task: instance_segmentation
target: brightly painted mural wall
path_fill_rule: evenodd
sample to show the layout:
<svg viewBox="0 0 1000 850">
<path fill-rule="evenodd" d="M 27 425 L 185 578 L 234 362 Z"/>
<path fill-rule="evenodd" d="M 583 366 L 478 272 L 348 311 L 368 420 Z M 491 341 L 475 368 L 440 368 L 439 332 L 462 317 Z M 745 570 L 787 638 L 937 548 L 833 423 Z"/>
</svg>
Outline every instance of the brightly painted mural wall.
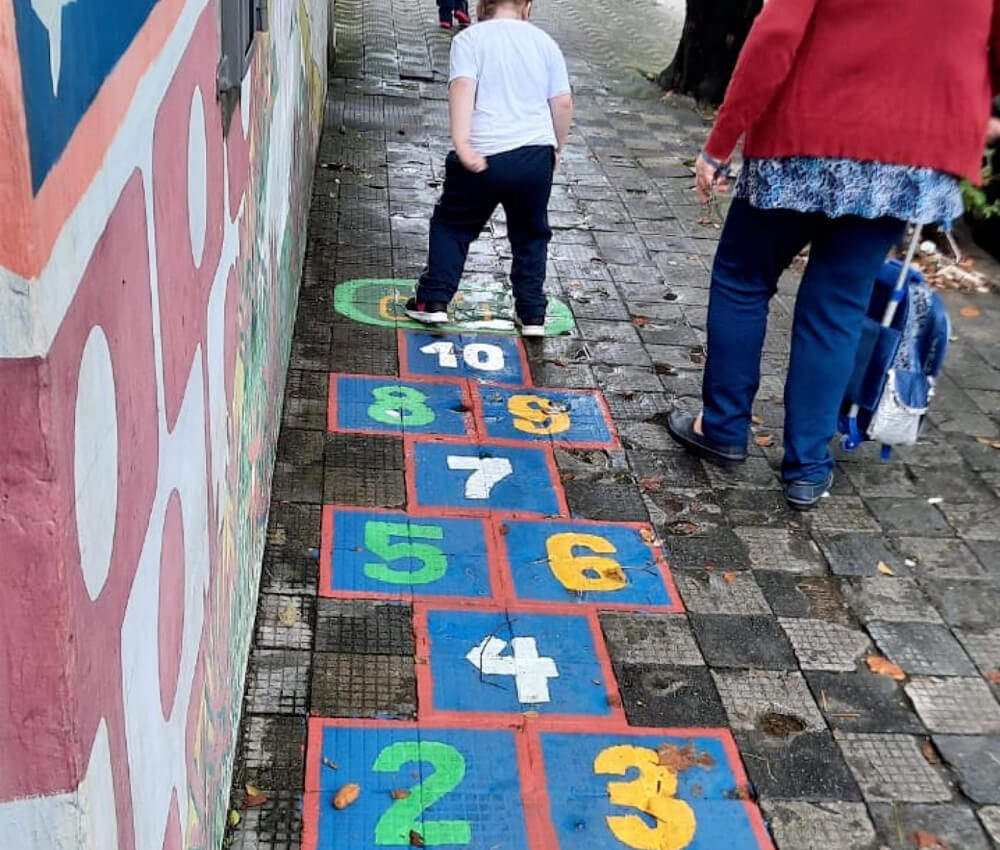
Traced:
<svg viewBox="0 0 1000 850">
<path fill-rule="evenodd" d="M 4 850 L 215 850 L 223 830 L 246 656 L 254 612 L 280 406 L 302 259 L 311 180 L 325 88 L 328 11 L 326 0 L 269 0 L 268 31 L 259 34 L 227 133 L 216 92 L 221 10 L 216 0 L 0 0 L 0 575 L 0 847 Z"/>
</svg>

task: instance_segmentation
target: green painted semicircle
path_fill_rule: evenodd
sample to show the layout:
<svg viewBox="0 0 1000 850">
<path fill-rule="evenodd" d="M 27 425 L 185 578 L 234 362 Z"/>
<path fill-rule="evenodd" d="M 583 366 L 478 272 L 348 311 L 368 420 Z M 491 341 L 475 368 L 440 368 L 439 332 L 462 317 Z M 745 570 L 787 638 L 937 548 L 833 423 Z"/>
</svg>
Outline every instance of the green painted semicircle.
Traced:
<svg viewBox="0 0 1000 850">
<path fill-rule="evenodd" d="M 426 330 L 426 326 L 409 319 L 403 311 L 403 305 L 414 289 L 416 281 L 408 279 L 357 279 L 339 283 L 334 290 L 334 309 L 342 316 L 365 324 Z M 461 286 L 450 306 L 451 323 L 435 327 L 442 331 L 517 335 L 517 329 L 514 323 L 513 302 L 509 291 L 498 282 L 490 287 L 479 284 Z M 547 336 L 567 335 L 573 331 L 575 324 L 570 308 L 560 300 L 549 297 L 545 330 Z"/>
</svg>

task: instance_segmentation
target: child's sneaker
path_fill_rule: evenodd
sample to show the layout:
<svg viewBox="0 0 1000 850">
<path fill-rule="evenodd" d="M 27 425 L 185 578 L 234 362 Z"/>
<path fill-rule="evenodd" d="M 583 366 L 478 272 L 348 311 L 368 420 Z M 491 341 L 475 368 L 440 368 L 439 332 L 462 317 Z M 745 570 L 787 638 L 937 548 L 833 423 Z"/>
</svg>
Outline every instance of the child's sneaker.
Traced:
<svg viewBox="0 0 1000 850">
<path fill-rule="evenodd" d="M 462 27 L 471 25 L 471 19 L 468 13 L 463 10 L 454 10 L 454 17 Z"/>
<path fill-rule="evenodd" d="M 443 30 L 449 31 L 453 29 L 453 23 L 450 21 L 439 21 L 439 27 Z"/>
<path fill-rule="evenodd" d="M 522 336 L 527 337 L 543 337 L 545 334 L 545 316 L 525 319 L 518 319 L 518 323 L 520 327 Z"/>
<path fill-rule="evenodd" d="M 416 298 L 412 297 L 407 300 L 404 308 L 407 316 L 416 321 L 426 324 L 444 324 L 448 322 L 447 303 L 439 302 L 417 302 Z"/>
</svg>

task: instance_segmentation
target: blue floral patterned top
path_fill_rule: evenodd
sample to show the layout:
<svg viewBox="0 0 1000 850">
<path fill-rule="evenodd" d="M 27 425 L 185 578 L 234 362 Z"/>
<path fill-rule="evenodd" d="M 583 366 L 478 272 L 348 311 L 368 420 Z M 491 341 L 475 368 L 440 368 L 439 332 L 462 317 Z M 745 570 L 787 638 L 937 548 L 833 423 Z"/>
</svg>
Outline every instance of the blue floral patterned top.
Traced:
<svg viewBox="0 0 1000 850">
<path fill-rule="evenodd" d="M 745 199 L 753 206 L 766 209 L 782 208 L 806 212 L 820 212 L 832 217 L 855 215 L 867 218 L 891 217 L 922 224 L 939 223 L 947 227 L 963 213 L 963 201 L 957 177 L 930 168 L 845 159 L 798 156 L 783 158 L 750 158 L 744 161 L 735 189 L 735 195 Z"/>
</svg>

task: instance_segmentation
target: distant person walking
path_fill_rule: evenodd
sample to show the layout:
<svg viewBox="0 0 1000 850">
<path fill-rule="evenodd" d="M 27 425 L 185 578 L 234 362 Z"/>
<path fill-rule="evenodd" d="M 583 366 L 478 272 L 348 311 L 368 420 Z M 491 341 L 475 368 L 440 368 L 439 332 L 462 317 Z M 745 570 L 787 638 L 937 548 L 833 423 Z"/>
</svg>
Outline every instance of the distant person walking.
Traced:
<svg viewBox="0 0 1000 850">
<path fill-rule="evenodd" d="M 405 305 L 407 316 L 429 325 L 448 322 L 448 305 L 458 288 L 471 242 L 479 235 L 499 204 L 504 207 L 513 257 L 510 274 L 517 318 L 524 336 L 543 336 L 547 300 L 543 292 L 549 239 L 548 207 L 554 172 L 558 167 L 572 119 L 573 105 L 565 60 L 554 39 L 530 23 L 531 0 L 480 0 L 477 9 L 478 24 L 455 36 L 451 49 L 449 102 L 453 151 L 446 157 L 444 189 L 431 219 L 427 265 L 413 296 Z"/>
<path fill-rule="evenodd" d="M 742 136 L 744 162 L 713 265 L 708 316 L 708 353 L 702 391 L 703 410 L 698 416 L 672 412 L 667 425 L 675 440 L 706 459 L 725 464 L 744 460 L 770 301 L 782 272 L 808 243 L 812 248 L 796 301 L 785 396 L 783 480 L 787 502 L 796 509 L 813 508 L 832 484 L 834 460 L 829 450 L 876 275 L 889 249 L 902 237 L 906 222 L 950 222 L 963 213 L 959 177 L 979 182 L 993 80 L 1000 84 L 1000 0 L 868 0 L 864 4 L 831 0 L 767 0 L 748 37 L 714 127 L 696 163 L 697 190 L 702 201 L 726 189 L 731 154 Z"/>
</svg>

